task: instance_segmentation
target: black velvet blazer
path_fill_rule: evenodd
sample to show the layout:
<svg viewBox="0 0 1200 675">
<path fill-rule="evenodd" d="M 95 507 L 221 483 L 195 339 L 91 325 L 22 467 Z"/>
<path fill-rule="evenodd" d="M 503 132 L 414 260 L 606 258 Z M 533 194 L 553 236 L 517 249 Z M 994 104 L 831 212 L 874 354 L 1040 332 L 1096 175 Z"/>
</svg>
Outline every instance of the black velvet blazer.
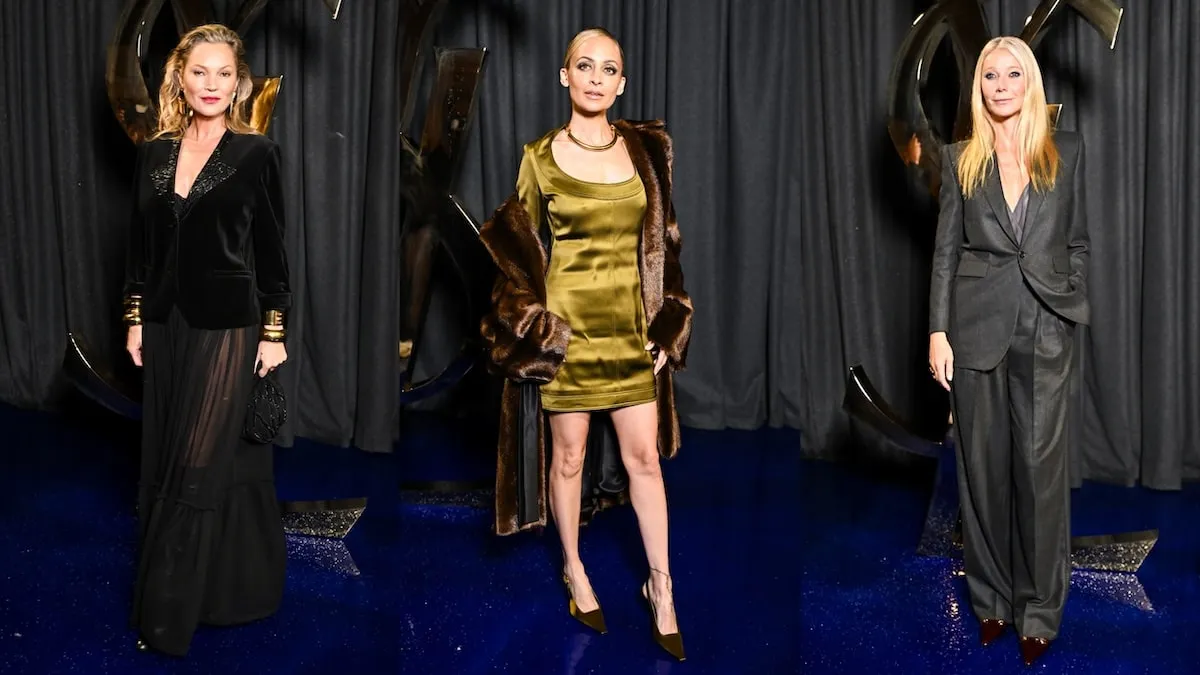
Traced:
<svg viewBox="0 0 1200 675">
<path fill-rule="evenodd" d="M 235 133 L 227 130 L 195 181 L 184 206 L 176 215 L 174 181 L 180 144 L 178 140 L 161 139 L 147 142 L 139 149 L 134 192 L 134 202 L 126 269 L 125 296 L 142 295 L 141 314 L 143 322 L 164 322 L 175 305 L 192 328 L 225 329 L 260 324 L 266 310 L 286 311 L 291 305 L 288 264 L 285 250 L 280 158 L 278 144 L 263 135 Z"/>
</svg>

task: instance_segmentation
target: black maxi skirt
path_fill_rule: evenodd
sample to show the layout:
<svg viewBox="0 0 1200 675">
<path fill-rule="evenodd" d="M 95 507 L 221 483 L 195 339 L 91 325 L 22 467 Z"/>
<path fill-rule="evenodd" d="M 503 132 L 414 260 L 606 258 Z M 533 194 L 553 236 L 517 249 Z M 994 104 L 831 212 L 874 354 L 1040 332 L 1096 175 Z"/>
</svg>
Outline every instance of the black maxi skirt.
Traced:
<svg viewBox="0 0 1200 675">
<path fill-rule="evenodd" d="M 165 324 L 146 323 L 143 328 L 144 399 L 142 449 L 138 507 L 140 533 L 139 560 L 131 622 L 151 648 L 171 655 L 186 655 L 197 624 L 228 626 L 252 621 L 272 615 L 280 606 L 285 578 L 286 548 L 274 483 L 272 445 L 251 444 L 241 438 L 241 428 L 254 379 L 259 327 L 253 326 L 224 330 L 201 330 L 190 327 L 176 308 Z"/>
</svg>

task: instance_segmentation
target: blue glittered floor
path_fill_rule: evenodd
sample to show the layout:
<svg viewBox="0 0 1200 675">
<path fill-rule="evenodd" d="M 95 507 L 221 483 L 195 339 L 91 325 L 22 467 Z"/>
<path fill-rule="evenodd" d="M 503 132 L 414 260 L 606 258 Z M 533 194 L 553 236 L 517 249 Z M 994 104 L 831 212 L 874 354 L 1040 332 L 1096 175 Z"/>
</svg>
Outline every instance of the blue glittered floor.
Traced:
<svg viewBox="0 0 1200 675">
<path fill-rule="evenodd" d="M 605 513 L 583 533 L 583 555 L 609 622 L 609 635 L 591 636 L 566 617 L 554 533 L 499 538 L 489 535 L 490 514 L 469 504 L 425 504 L 397 491 L 399 481 L 423 478 L 478 478 L 487 473 L 488 457 L 463 423 L 420 417 L 397 455 L 379 456 L 305 443 L 277 452 L 278 483 L 283 500 L 368 496 L 368 510 L 344 543 L 291 538 L 286 600 L 276 617 L 236 629 L 201 629 L 186 660 L 136 653 L 127 620 L 134 548 L 135 425 L 101 413 L 53 415 L 0 408 L 0 673 L 563 673 L 806 673 L 1024 673 L 1013 637 L 980 649 L 955 561 L 918 557 L 914 552 L 930 488 L 932 467 L 876 471 L 798 460 L 798 433 L 785 431 L 685 432 L 685 452 L 665 466 L 672 509 L 673 564 L 678 609 L 690 659 L 681 665 L 663 658 L 649 639 L 649 618 L 636 592 L 646 571 L 632 513 L 628 507 Z M 1161 540 L 1138 576 L 1075 574 L 1062 637 L 1035 670 L 1050 673 L 1187 673 L 1200 671 L 1200 527 L 1200 485 L 1168 494 L 1091 485 L 1075 493 L 1076 534 L 1160 527 Z"/>
<path fill-rule="evenodd" d="M 1023 666 L 1013 631 L 988 647 L 979 646 L 977 622 L 970 611 L 960 560 L 921 557 L 914 554 L 932 483 L 931 470 L 862 472 L 845 466 L 803 464 L 800 490 L 806 515 L 799 526 L 803 551 L 801 657 L 802 673 L 1073 673 L 1094 675 L 1200 673 L 1200 507 L 1200 485 L 1190 485 L 1180 492 L 1163 492 L 1090 484 L 1072 493 L 1073 534 L 1078 536 L 1159 528 L 1160 539 L 1137 575 L 1075 571 L 1060 636 L 1034 668 Z"/>
<path fill-rule="evenodd" d="M 590 635 L 567 616 L 554 532 L 499 538 L 490 534 L 491 512 L 468 505 L 421 504 L 396 489 L 400 480 L 477 478 L 487 473 L 489 458 L 463 423 L 419 416 L 398 455 L 380 456 L 303 442 L 275 454 L 281 499 L 368 497 L 368 509 L 344 543 L 290 538 L 287 588 L 282 609 L 268 620 L 232 629 L 200 629 L 185 660 L 138 653 L 127 621 L 135 541 L 134 501 L 136 425 L 101 413 L 65 417 L 0 407 L 0 453 L 5 481 L 0 507 L 0 673 L 495 673 L 741 673 L 799 672 L 800 578 L 794 565 L 803 552 L 796 536 L 795 483 L 799 476 L 798 433 L 785 431 L 686 433 L 687 452 L 665 466 L 673 520 L 673 575 L 689 660 L 681 665 L 667 660 L 650 639 L 650 617 L 637 593 L 647 571 L 631 508 L 603 513 L 582 535 L 583 556 L 610 626 L 607 636 Z"/>
</svg>

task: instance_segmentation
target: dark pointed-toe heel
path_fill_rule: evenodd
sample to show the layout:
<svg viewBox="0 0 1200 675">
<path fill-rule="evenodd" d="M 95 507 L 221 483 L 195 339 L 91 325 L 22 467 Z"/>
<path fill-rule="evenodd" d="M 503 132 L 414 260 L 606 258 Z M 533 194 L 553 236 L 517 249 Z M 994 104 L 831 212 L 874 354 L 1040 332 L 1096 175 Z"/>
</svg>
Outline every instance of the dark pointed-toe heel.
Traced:
<svg viewBox="0 0 1200 675">
<path fill-rule="evenodd" d="M 662 649 L 681 662 L 686 660 L 681 632 L 666 634 L 660 632 L 657 621 L 657 613 L 654 604 L 649 595 L 649 580 L 642 586 L 642 595 L 649 609 L 652 620 L 653 639 Z M 664 574 L 667 578 L 670 585 L 670 576 Z M 651 569 L 655 572 L 659 571 Z"/>
<path fill-rule="evenodd" d="M 1047 638 L 1027 637 L 1020 637 L 1020 649 L 1025 665 L 1031 666 L 1042 657 L 1049 647 L 1050 642 Z"/>
<path fill-rule="evenodd" d="M 980 638 L 982 645 L 987 646 L 1003 635 L 1008 626 L 1007 622 L 997 619 L 984 619 L 980 621 Z"/>
<path fill-rule="evenodd" d="M 597 605 L 597 609 L 587 612 L 581 612 L 575 600 L 573 589 L 570 581 L 565 572 L 562 578 L 567 590 L 569 598 L 569 609 L 570 615 L 581 623 L 590 628 L 603 635 L 607 633 L 606 624 L 602 610 L 599 606 L 598 598 L 596 598 Z"/>
</svg>

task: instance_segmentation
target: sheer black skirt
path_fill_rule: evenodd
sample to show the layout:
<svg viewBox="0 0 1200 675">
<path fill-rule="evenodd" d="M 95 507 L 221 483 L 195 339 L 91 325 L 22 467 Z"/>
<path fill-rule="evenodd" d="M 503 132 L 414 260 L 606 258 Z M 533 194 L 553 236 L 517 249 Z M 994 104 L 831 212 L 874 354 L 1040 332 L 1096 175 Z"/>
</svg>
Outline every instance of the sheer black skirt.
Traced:
<svg viewBox="0 0 1200 675">
<path fill-rule="evenodd" d="M 140 551 L 132 621 L 150 647 L 169 654 L 186 655 L 197 624 L 232 625 L 273 615 L 281 601 L 285 574 L 286 548 L 273 477 L 272 446 L 250 444 L 239 437 L 252 384 L 258 341 L 258 326 L 222 330 L 202 330 L 190 328 L 177 310 L 173 310 L 166 324 L 146 324 L 143 329 L 144 396 L 143 436 L 139 498 Z"/>
</svg>

